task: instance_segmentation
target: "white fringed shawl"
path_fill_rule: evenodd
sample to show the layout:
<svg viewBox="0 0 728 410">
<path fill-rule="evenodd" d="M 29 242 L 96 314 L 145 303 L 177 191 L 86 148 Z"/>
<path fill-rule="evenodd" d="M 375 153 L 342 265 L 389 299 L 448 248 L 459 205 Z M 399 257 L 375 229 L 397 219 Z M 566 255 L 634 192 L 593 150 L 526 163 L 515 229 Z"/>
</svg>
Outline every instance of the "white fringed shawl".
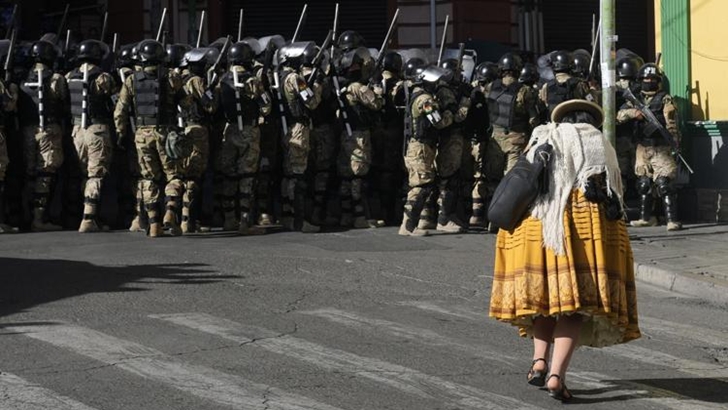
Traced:
<svg viewBox="0 0 728 410">
<path fill-rule="evenodd" d="M 623 207 L 621 177 L 616 152 L 612 146 L 599 130 L 589 124 L 551 123 L 534 128 L 527 157 L 530 162 L 534 161 L 535 147 L 548 143 L 554 147 L 547 170 L 549 189 L 547 194 L 541 195 L 536 199 L 530 215 L 542 221 L 543 246 L 550 249 L 557 255 L 565 255 L 564 213 L 572 190 L 577 187 L 583 192 L 589 176 L 606 173 L 607 192 L 610 196 L 615 193 Z"/>
</svg>

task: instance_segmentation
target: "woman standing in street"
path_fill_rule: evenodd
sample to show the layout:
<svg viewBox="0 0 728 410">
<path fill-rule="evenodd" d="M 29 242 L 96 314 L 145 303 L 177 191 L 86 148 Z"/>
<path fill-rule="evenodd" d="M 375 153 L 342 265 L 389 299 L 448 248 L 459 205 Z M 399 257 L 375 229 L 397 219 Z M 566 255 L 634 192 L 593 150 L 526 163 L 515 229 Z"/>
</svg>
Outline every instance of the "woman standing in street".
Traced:
<svg viewBox="0 0 728 410">
<path fill-rule="evenodd" d="M 551 397 L 566 402 L 573 397 L 566 386 L 566 371 L 575 348 L 579 345 L 600 347 L 623 343 L 639 338 L 633 256 L 623 215 L 622 184 L 615 150 L 598 129 L 604 119 L 599 105 L 582 100 L 571 100 L 558 105 L 551 114 L 552 123 L 536 127 L 526 156 L 531 163 L 539 146 L 550 144 L 553 149 L 545 170 L 548 189 L 535 200 L 529 212 L 512 231 L 500 230 L 496 243 L 494 277 L 490 302 L 490 316 L 518 327 L 521 336 L 533 338 L 533 361 L 527 376 L 529 385 L 546 386 Z"/>
</svg>

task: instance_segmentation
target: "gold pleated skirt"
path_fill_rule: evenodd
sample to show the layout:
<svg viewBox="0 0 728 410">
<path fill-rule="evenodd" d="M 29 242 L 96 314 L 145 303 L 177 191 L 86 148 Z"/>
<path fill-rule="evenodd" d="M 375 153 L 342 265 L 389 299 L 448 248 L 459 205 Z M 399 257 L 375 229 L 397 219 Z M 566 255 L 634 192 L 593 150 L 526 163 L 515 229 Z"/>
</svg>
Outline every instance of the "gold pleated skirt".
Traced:
<svg viewBox="0 0 728 410">
<path fill-rule="evenodd" d="M 496 243 L 494 276 L 490 304 L 490 316 L 517 326 L 521 336 L 532 337 L 532 322 L 535 317 L 579 313 L 585 318 L 578 344 L 595 347 L 602 347 L 630 341 L 640 337 L 638 319 L 633 257 L 625 222 L 607 220 L 599 205 L 588 201 L 579 189 L 572 191 L 564 216 L 566 253 L 560 256 L 542 246 L 543 237 L 541 221 L 529 216 L 512 231 L 499 230 Z"/>
</svg>

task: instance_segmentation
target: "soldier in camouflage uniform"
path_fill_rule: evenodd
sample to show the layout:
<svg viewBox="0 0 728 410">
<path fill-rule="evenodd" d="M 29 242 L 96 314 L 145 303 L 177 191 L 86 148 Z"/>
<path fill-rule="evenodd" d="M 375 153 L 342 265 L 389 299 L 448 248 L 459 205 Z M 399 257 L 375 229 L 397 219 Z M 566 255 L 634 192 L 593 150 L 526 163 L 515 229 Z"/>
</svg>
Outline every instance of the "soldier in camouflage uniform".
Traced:
<svg viewBox="0 0 728 410">
<path fill-rule="evenodd" d="M 425 236 L 429 232 L 418 227 L 420 217 L 426 201 L 435 187 L 436 177 L 435 165 L 436 153 L 436 145 L 439 138 L 439 130 L 446 128 L 453 123 L 453 114 L 449 111 L 442 112 L 434 95 L 438 81 L 445 74 L 443 70 L 437 67 L 430 67 L 423 70 L 423 62 L 409 60 L 405 70 L 406 78 L 414 80 L 414 87 L 407 86 L 405 120 L 405 137 L 408 141 L 405 158 L 405 165 L 409 174 L 408 182 L 410 187 L 405 204 L 403 220 L 398 233 L 404 236 Z"/>
<path fill-rule="evenodd" d="M 319 231 L 320 227 L 312 223 L 305 215 L 305 203 L 307 188 L 305 176 L 308 165 L 310 146 L 311 111 L 319 105 L 321 93 L 311 89 L 302 75 L 297 71 L 301 66 L 306 48 L 315 48 L 315 44 L 308 42 L 295 43 L 280 49 L 278 55 L 279 72 L 278 77 L 278 87 L 282 89 L 281 95 L 287 131 L 283 138 L 283 169 L 284 175 L 281 188 L 282 200 L 282 216 L 281 221 L 284 227 L 289 230 L 299 230 L 306 233 L 314 233 Z"/>
<path fill-rule="evenodd" d="M 328 211 L 328 196 L 332 178 L 335 172 L 337 147 L 339 143 L 335 130 L 337 102 L 334 88 L 331 78 L 325 74 L 328 67 L 327 61 L 322 60 L 322 64 L 317 68 L 315 76 L 313 90 L 320 102 L 316 108 L 311 110 L 310 153 L 309 163 L 313 176 L 313 208 L 311 219 L 312 224 L 319 226 L 326 224 L 333 224 L 333 217 Z M 319 48 L 308 48 L 304 51 L 302 73 L 306 79 L 313 73 L 312 63 Z"/>
<path fill-rule="evenodd" d="M 180 65 L 183 89 L 190 99 L 190 107 L 183 112 L 185 127 L 184 134 L 191 144 L 192 148 L 189 156 L 182 159 L 182 169 L 184 188 L 181 229 L 183 234 L 197 231 L 199 219 L 197 212 L 200 208 L 199 203 L 201 199 L 201 181 L 207 168 L 209 157 L 209 132 L 208 128 L 210 115 L 216 109 L 216 100 L 213 92 L 206 87 L 204 77 L 207 64 L 207 53 L 209 49 L 204 48 L 187 51 Z"/>
<path fill-rule="evenodd" d="M 339 190 L 342 214 L 340 223 L 342 227 L 370 228 L 366 215 L 365 192 L 364 182 L 371 165 L 371 125 L 373 121 L 373 112 L 380 111 L 384 105 L 383 91 L 381 87 L 370 88 L 367 84 L 373 68 L 373 60 L 367 48 L 360 47 L 344 52 L 337 64 L 337 72 L 343 106 L 338 113 L 344 125 L 342 131 L 340 149 L 338 159 L 338 168 L 341 181 Z"/>
<path fill-rule="evenodd" d="M 506 53 L 499 61 L 500 78 L 485 86 L 484 91 L 487 101 L 492 133 L 486 149 L 484 170 L 487 188 L 486 208 L 498 184 L 502 178 L 515 164 L 527 144 L 531 130 L 539 124 L 539 116 L 536 106 L 537 94 L 532 88 L 518 82 L 517 78 L 522 67 L 522 60 L 518 55 L 511 53 Z"/>
<path fill-rule="evenodd" d="M 5 129 L 6 116 L 10 113 L 15 111 L 18 97 L 18 90 L 16 85 L 12 84 L 6 84 L 2 79 L 5 73 L 0 71 L 0 234 L 7 233 L 17 232 L 17 229 L 10 226 L 5 223 L 5 178 L 9 163 L 7 143 L 7 133 Z"/>
<path fill-rule="evenodd" d="M 113 148 L 110 134 L 113 114 L 113 108 L 111 99 L 116 87 L 113 78 L 99 67 L 102 58 L 108 51 L 105 44 L 97 40 L 85 40 L 79 44 L 77 59 L 81 64 L 66 75 L 69 88 L 73 121 L 72 137 L 85 183 L 83 188 L 84 196 L 84 206 L 83 219 L 79 227 L 81 233 L 96 232 L 101 229 L 97 220 L 97 209 L 100 202 L 101 185 L 111 166 Z"/>
<path fill-rule="evenodd" d="M 680 230 L 683 226 L 679 221 L 677 211 L 677 192 L 674 182 L 677 172 L 677 165 L 671 144 L 663 138 L 658 128 L 646 120 L 641 111 L 627 101 L 617 113 L 617 123 L 621 124 L 630 121 L 634 121 L 635 133 L 637 140 L 635 172 L 637 176 L 637 190 L 641 197 L 640 219 L 630 222 L 634 227 L 657 226 L 657 219 L 653 214 L 653 200 L 655 195 L 663 200 L 668 231 Z M 678 124 L 678 112 L 672 97 L 661 89 L 662 73 L 655 64 L 649 63 L 641 67 L 638 74 L 641 90 L 637 97 L 653 114 L 679 145 L 681 137 Z"/>
<path fill-rule="evenodd" d="M 165 188 L 167 211 L 164 217 L 165 227 L 173 236 L 182 235 L 176 216 L 182 193 L 181 169 L 179 162 L 171 159 L 165 148 L 171 128 L 178 114 L 177 107 L 188 108 L 189 101 L 182 88 L 183 84 L 180 77 L 164 67 L 165 53 L 164 47 L 158 42 L 153 40 L 143 40 L 138 47 L 140 60 L 144 68 L 127 78 L 121 89 L 114 114 L 114 119 L 117 135 L 123 138 L 128 132 L 130 108 L 133 107 L 136 126 L 135 140 L 142 176 L 142 194 L 149 221 L 149 237 L 158 237 L 163 234 L 160 216 L 161 187 L 166 175 L 167 184 Z"/>
<path fill-rule="evenodd" d="M 237 229 L 241 235 L 263 234 L 263 230 L 253 226 L 252 206 L 254 199 L 254 189 L 260 158 L 260 142 L 259 117 L 268 115 L 271 110 L 271 101 L 262 84 L 253 72 L 254 52 L 248 43 L 239 42 L 231 46 L 227 54 L 229 69 L 221 79 L 219 89 L 221 100 L 221 108 L 227 120 L 223 133 L 223 143 L 215 162 L 216 169 L 225 176 L 223 191 L 224 230 Z M 236 199 L 240 214 L 239 222 L 235 211 Z"/>
<path fill-rule="evenodd" d="M 24 154 L 26 162 L 26 174 L 29 186 L 32 190 L 33 202 L 33 218 L 31 229 L 35 231 L 48 231 L 61 230 L 60 226 L 46 222 L 46 213 L 49 203 L 53 181 L 64 160 L 62 140 L 63 131 L 61 125 L 63 118 L 67 115 L 66 106 L 68 99 L 68 89 L 64 76 L 53 73 L 51 68 L 58 57 L 55 45 L 46 41 L 38 41 L 32 45 L 31 56 L 35 62 L 21 88 L 19 96 L 18 116 L 21 125 L 24 142 Z"/>
<path fill-rule="evenodd" d="M 555 78 L 545 83 L 540 90 L 539 97 L 548 110 L 546 118 L 550 118 L 552 111 L 558 104 L 571 99 L 583 99 L 593 101 L 594 99 L 590 92 L 589 84 L 584 79 L 572 76 L 571 73 L 574 67 L 574 60 L 572 54 L 564 50 L 556 52 L 552 57 L 551 64 Z"/>
<path fill-rule="evenodd" d="M 485 214 L 484 199 L 486 195 L 483 171 L 485 149 L 487 145 L 490 124 L 484 88 L 498 77 L 496 64 L 489 62 L 484 62 L 477 67 L 472 85 L 472 91 L 470 95 L 471 107 L 464 123 L 465 145 L 463 152 L 463 162 L 461 168 L 463 187 L 462 197 L 470 199 L 469 203 L 472 210 L 469 222 L 470 227 L 483 227 L 485 222 Z"/>
<path fill-rule="evenodd" d="M 635 194 L 636 185 L 635 166 L 635 158 L 634 129 L 633 125 L 629 121 L 616 125 L 616 135 L 615 148 L 617 155 L 621 174 L 625 191 L 631 194 Z M 623 96 L 623 92 L 627 89 L 631 89 L 636 95 L 638 92 L 638 87 L 635 81 L 640 65 L 635 55 L 619 59 L 616 63 L 616 68 L 617 80 L 615 85 L 616 89 L 616 105 L 617 109 L 621 108 L 626 102 Z M 636 197 L 633 195 L 630 198 Z"/>
</svg>

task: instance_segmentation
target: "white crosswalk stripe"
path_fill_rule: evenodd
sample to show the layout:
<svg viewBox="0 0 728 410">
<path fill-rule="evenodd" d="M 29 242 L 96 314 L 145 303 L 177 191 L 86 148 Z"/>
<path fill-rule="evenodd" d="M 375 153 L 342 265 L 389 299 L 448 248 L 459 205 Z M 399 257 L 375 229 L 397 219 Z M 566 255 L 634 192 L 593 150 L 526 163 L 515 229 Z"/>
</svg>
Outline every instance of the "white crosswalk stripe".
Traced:
<svg viewBox="0 0 728 410">
<path fill-rule="evenodd" d="M 96 410 L 82 403 L 56 393 L 39 385 L 21 378 L 12 374 L 4 372 L 0 372 L 0 410 L 47 410 L 51 409 L 56 410 Z"/>
<path fill-rule="evenodd" d="M 519 409 L 535 409 L 539 408 L 519 400 L 459 384 L 437 377 L 428 375 L 413 369 L 376 359 L 361 356 L 323 346 L 290 336 L 282 335 L 263 329 L 200 313 L 153 315 L 152 317 L 214 335 L 238 343 L 249 343 L 255 341 L 251 345 L 321 367 L 330 371 L 354 374 L 423 398 L 441 400 L 452 402 L 461 409 L 490 410 Z"/>
<path fill-rule="evenodd" d="M 319 410 L 337 410 L 336 408 L 295 394 L 289 394 L 273 387 L 249 381 L 241 377 L 225 373 L 202 366 L 189 364 L 168 358 L 163 352 L 129 341 L 116 338 L 97 331 L 78 326 L 59 323 L 39 325 L 29 323 L 21 326 L 8 326 L 7 330 L 66 349 L 76 353 L 116 367 L 131 373 L 169 386 L 195 396 L 238 409 Z M 52 406 L 45 409 L 56 409 Z"/>
</svg>

